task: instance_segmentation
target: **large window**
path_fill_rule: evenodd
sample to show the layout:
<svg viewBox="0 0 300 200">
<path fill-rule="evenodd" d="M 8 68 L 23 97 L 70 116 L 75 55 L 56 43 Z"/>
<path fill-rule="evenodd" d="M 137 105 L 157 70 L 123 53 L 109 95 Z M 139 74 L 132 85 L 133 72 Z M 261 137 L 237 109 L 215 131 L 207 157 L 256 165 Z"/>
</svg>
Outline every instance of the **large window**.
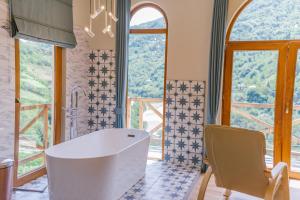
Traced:
<svg viewBox="0 0 300 200">
<path fill-rule="evenodd" d="M 16 40 L 16 120 L 15 129 L 16 133 L 15 138 L 15 152 L 16 166 L 15 170 L 16 185 L 21 185 L 45 173 L 45 167 L 44 150 L 53 145 L 57 141 L 60 128 L 58 125 L 60 119 L 59 114 L 61 111 L 61 94 L 57 94 L 61 89 L 61 48 L 55 47 L 53 45 L 25 40 Z"/>
<path fill-rule="evenodd" d="M 127 127 L 136 128 L 147 130 L 151 135 L 151 139 L 149 153 L 149 157 L 152 158 L 161 159 L 163 154 L 163 111 L 164 107 L 163 103 L 165 79 L 165 69 L 167 34 L 167 21 L 163 12 L 159 7 L 153 4 L 144 4 L 135 8 L 132 12 L 132 16 L 130 26 L 129 53 L 128 89 L 127 115 Z"/>
<path fill-rule="evenodd" d="M 274 164 L 280 161 L 284 161 L 288 163 L 290 167 L 292 176 L 300 178 L 300 97 L 299 93 L 300 85 L 300 63 L 298 51 L 300 48 L 300 1 L 296 0 L 251 0 L 244 4 L 233 18 L 228 30 L 226 44 L 226 51 L 223 108 L 222 120 L 223 124 L 262 131 L 265 135 L 267 152 L 266 158 L 266 162 L 270 167 Z"/>
</svg>

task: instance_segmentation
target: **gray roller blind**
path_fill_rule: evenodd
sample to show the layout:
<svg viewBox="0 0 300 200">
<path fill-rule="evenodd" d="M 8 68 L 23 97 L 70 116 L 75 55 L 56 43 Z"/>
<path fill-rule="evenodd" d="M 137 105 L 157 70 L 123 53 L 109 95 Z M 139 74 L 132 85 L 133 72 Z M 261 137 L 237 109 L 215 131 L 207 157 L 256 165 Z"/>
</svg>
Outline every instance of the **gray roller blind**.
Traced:
<svg viewBox="0 0 300 200">
<path fill-rule="evenodd" d="M 73 21 L 72 0 L 10 0 L 10 10 L 11 20 L 12 36 L 18 38 L 26 39 L 45 42 L 53 44 L 59 46 L 67 48 L 72 48 L 76 46 L 76 39 L 73 30 Z"/>
</svg>

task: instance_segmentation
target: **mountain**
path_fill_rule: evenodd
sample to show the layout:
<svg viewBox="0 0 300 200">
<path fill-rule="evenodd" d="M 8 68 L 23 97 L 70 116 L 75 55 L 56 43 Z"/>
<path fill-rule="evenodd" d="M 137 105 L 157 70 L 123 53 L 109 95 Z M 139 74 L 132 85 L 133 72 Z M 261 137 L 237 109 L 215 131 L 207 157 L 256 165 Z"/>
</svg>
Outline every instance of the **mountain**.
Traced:
<svg viewBox="0 0 300 200">
<path fill-rule="evenodd" d="M 128 93 L 129 97 L 161 98 L 163 98 L 164 84 L 164 75 L 165 51 L 165 47 L 166 39 L 165 34 L 130 34 L 129 45 L 129 60 L 128 83 Z M 132 28 L 160 28 L 164 26 L 164 22 L 163 18 L 161 18 L 156 20 L 141 24 L 137 26 L 133 26 Z"/>
</svg>

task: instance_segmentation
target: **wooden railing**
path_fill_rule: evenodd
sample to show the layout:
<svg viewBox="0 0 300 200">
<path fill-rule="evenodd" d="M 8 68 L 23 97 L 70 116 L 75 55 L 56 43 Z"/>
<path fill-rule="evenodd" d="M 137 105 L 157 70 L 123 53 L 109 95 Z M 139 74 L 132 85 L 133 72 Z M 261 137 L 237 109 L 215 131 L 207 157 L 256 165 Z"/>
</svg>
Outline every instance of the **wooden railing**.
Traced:
<svg viewBox="0 0 300 200">
<path fill-rule="evenodd" d="M 271 124 L 261 119 L 260 119 L 256 116 L 249 114 L 250 113 L 242 110 L 240 109 L 243 108 L 247 108 L 266 109 L 272 109 L 276 106 L 273 104 L 268 104 L 248 103 L 241 103 L 233 102 L 232 105 L 231 111 L 238 114 L 238 115 L 242 116 L 247 119 L 257 123 L 259 125 L 265 128 L 259 131 L 261 131 L 265 133 L 267 135 L 273 135 L 274 131 L 274 125 Z M 292 139 L 298 144 L 296 145 L 300 145 L 300 138 L 294 135 L 292 135 Z M 296 119 L 291 123 L 294 125 L 299 125 L 300 123 L 300 119 Z M 300 157 L 300 152 L 298 152 L 292 151 L 291 154 L 296 157 Z M 298 105 L 297 105 L 293 107 L 293 110 L 299 111 L 300 110 L 300 106 Z M 269 153 L 273 152 L 273 150 L 267 149 L 268 154 Z"/>
<path fill-rule="evenodd" d="M 28 122 L 21 128 L 20 129 L 19 134 L 19 138 L 26 140 L 27 138 L 25 133 L 36 124 L 39 119 L 42 118 L 43 120 L 43 146 L 35 144 L 37 145 L 34 148 L 41 150 L 38 154 L 31 155 L 18 161 L 19 166 L 20 165 L 25 164 L 31 161 L 35 160 L 39 158 L 44 157 L 44 150 L 48 148 L 48 113 L 51 108 L 51 104 L 39 104 L 35 105 L 27 105 L 21 106 L 20 111 L 20 112 L 29 111 L 40 109 L 40 112 L 39 112 Z M 23 145 L 24 148 L 28 147 Z M 29 147 L 27 148 L 31 148 L 33 147 Z"/>
<path fill-rule="evenodd" d="M 160 120 L 161 122 L 157 125 L 147 130 L 150 134 L 150 135 L 154 137 L 150 138 L 153 140 L 161 140 L 161 138 L 156 138 L 152 135 L 160 129 L 163 128 L 163 113 L 156 108 L 153 104 L 155 104 L 159 103 L 163 104 L 163 99 L 159 98 L 128 98 L 127 101 L 127 127 L 131 127 L 131 122 L 132 104 L 134 103 L 138 103 L 139 107 L 138 105 L 138 128 L 140 129 L 144 129 L 144 113 L 145 109 L 143 108 L 147 108 L 147 110 L 151 110 Z"/>
</svg>

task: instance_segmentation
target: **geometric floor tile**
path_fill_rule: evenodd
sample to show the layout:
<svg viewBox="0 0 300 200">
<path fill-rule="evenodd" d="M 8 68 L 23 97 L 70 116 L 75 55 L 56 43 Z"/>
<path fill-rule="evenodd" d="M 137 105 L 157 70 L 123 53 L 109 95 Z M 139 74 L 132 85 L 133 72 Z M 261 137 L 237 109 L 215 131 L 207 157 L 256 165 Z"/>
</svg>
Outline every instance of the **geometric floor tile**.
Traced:
<svg viewBox="0 0 300 200">
<path fill-rule="evenodd" d="M 146 173 L 144 178 L 142 179 L 127 192 L 123 196 L 120 200 L 182 200 L 186 199 L 191 190 L 192 187 L 195 183 L 195 178 L 199 175 L 199 171 L 195 167 L 191 167 L 176 165 L 168 163 L 161 161 L 153 161 L 149 160 L 147 164 Z M 49 200 L 47 188 L 43 193 L 35 192 L 15 191 L 13 195 L 13 200 Z M 37 188 L 39 182 L 44 185 L 44 183 L 48 178 L 45 176 L 32 182 Z"/>
<path fill-rule="evenodd" d="M 191 189 L 194 184 L 196 178 L 199 174 L 198 168 L 171 164 L 166 162 L 161 161 L 157 161 L 152 163 L 148 162 L 146 173 L 145 177 L 141 180 L 126 193 L 122 196 L 121 200 L 181 200 L 186 199 Z"/>
</svg>

